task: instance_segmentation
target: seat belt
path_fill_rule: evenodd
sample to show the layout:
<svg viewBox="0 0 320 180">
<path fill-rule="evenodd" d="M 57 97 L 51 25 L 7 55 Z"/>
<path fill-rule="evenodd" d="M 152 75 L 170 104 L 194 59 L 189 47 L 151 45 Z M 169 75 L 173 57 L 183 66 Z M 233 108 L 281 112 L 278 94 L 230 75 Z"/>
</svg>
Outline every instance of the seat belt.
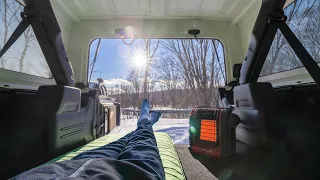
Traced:
<svg viewBox="0 0 320 180">
<path fill-rule="evenodd" d="M 319 88 L 320 86 L 320 68 L 316 62 L 315 62 L 311 56 L 298 39 L 285 22 L 281 22 L 283 23 L 279 23 L 279 28 L 282 33 L 300 60 L 311 76 L 316 83 Z"/>
<path fill-rule="evenodd" d="M 251 74 L 249 78 L 249 82 L 257 82 L 258 79 L 262 68 L 263 68 L 264 63 L 275 36 L 278 28 L 278 21 L 270 21 L 266 32 L 263 40 L 261 44 L 260 50 L 257 55 L 257 59 L 255 64 L 253 65 Z M 253 54 L 253 52 L 249 47 L 248 51 L 251 51 Z M 246 60 L 243 62 L 246 63 Z"/>
<path fill-rule="evenodd" d="M 21 14 L 22 20 L 14 31 L 13 33 L 8 40 L 1 50 L 0 53 L 0 59 L 6 52 L 16 41 L 25 31 L 31 24 L 31 22 L 35 21 L 38 19 L 36 18 L 24 16 L 26 15 L 22 12 Z"/>
</svg>

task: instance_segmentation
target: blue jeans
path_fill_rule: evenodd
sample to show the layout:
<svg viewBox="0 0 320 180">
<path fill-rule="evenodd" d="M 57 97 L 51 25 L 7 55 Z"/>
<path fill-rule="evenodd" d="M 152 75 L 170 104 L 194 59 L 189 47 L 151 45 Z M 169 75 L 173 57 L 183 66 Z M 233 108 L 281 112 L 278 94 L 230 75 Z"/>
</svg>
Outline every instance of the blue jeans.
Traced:
<svg viewBox="0 0 320 180">
<path fill-rule="evenodd" d="M 156 174 L 160 177 L 165 178 L 164 170 L 157 145 L 153 130 L 149 120 L 144 118 L 139 120 L 137 129 L 116 141 L 101 147 L 91 150 L 82 153 L 74 157 L 73 160 L 77 160 L 87 158 L 109 158 L 129 162 L 136 165 L 152 174 Z"/>
</svg>

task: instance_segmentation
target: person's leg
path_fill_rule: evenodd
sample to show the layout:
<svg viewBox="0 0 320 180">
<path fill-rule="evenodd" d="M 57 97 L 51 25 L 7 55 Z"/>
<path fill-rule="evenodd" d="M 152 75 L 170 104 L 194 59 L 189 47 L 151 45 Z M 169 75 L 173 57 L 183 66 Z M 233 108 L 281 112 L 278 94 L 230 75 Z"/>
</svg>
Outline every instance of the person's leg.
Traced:
<svg viewBox="0 0 320 180">
<path fill-rule="evenodd" d="M 138 127 L 131 135 L 129 139 L 128 143 L 120 154 L 118 158 L 120 160 L 130 162 L 138 166 L 151 173 L 157 175 L 161 179 L 165 179 L 164 169 L 162 163 L 154 134 L 152 127 L 153 124 L 159 120 L 161 114 L 156 112 L 152 113 L 150 117 L 149 114 L 150 108 L 148 102 L 144 101 L 142 105 L 140 118 L 138 122 Z"/>
<path fill-rule="evenodd" d="M 128 143 L 129 139 L 131 136 L 133 132 L 130 133 L 116 141 L 115 141 L 104 146 L 102 146 L 98 148 L 86 151 L 78 155 L 71 159 L 77 160 L 75 159 L 94 158 L 110 158 L 117 159 L 120 154 L 120 153 Z"/>
<path fill-rule="evenodd" d="M 156 140 L 153 132 L 152 125 L 156 123 L 159 119 L 161 114 L 156 112 L 155 112 L 150 115 L 149 116 L 150 108 L 148 101 L 144 100 L 142 104 L 140 117 L 138 121 L 138 126 L 136 130 L 128 134 L 124 137 L 116 141 L 96 149 L 91 150 L 81 153 L 72 159 L 95 158 L 105 158 L 107 157 L 125 161 L 130 162 L 142 168 L 151 173 L 157 175 L 161 179 L 165 179 L 164 171 L 162 163 L 157 146 Z"/>
<path fill-rule="evenodd" d="M 130 139 L 135 132 L 135 131 L 134 131 L 121 138 L 118 140 L 101 147 L 94 149 L 86 151 L 74 157 L 73 159 L 95 158 L 106 158 L 106 157 L 110 158 L 119 159 L 118 158 L 120 154 L 129 143 Z M 153 124 L 157 122 L 160 116 L 160 114 L 156 113 L 151 114 L 151 117 L 149 114 L 150 110 L 150 106 L 147 100 L 144 100 L 142 103 L 140 117 L 138 121 L 138 127 L 136 132 L 139 128 L 139 124 L 144 118 L 147 122 L 151 121 Z M 152 126 L 151 129 L 152 131 Z"/>
</svg>

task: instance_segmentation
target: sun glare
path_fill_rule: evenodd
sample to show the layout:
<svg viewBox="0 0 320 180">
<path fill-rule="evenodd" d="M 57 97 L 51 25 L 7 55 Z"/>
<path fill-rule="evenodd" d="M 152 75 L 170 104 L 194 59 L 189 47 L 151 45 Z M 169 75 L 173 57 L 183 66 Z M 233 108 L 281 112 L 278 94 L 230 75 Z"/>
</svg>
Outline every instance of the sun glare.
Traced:
<svg viewBox="0 0 320 180">
<path fill-rule="evenodd" d="M 138 69 L 142 69 L 146 66 L 147 62 L 147 60 L 144 54 L 140 52 L 138 53 L 137 53 L 132 57 L 131 62 L 134 67 Z"/>
</svg>

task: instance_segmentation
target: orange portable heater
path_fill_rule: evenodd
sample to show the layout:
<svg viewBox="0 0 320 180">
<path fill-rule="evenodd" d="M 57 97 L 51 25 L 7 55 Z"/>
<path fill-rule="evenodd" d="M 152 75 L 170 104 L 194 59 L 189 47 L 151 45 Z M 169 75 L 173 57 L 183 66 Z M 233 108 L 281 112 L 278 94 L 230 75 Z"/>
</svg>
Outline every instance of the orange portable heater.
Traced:
<svg viewBox="0 0 320 180">
<path fill-rule="evenodd" d="M 204 154 L 217 158 L 219 158 L 222 156 L 229 156 L 235 153 L 236 151 L 235 126 L 239 123 L 236 119 L 231 116 L 231 109 L 214 108 L 201 108 L 196 107 L 192 111 L 189 118 L 189 148 L 192 152 Z"/>
</svg>

